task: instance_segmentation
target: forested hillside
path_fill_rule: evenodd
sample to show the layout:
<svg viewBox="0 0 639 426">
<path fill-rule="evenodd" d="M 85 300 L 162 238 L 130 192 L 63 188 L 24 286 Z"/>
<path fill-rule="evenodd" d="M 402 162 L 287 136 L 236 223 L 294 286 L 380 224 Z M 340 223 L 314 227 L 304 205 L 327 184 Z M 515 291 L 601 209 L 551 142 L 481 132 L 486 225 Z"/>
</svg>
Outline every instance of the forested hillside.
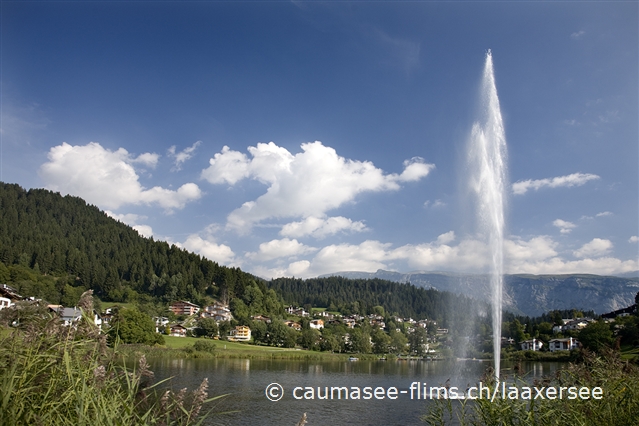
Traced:
<svg viewBox="0 0 639 426">
<path fill-rule="evenodd" d="M 372 312 L 375 305 L 383 306 L 387 312 L 415 318 L 426 318 L 435 320 L 446 326 L 453 324 L 459 325 L 475 318 L 476 313 L 486 313 L 489 309 L 488 304 L 465 296 L 431 289 L 418 288 L 412 285 L 377 279 L 351 279 L 336 276 L 312 279 L 278 278 L 268 283 L 269 287 L 280 293 L 286 301 L 299 305 L 325 306 L 344 313 L 364 314 Z"/>
<path fill-rule="evenodd" d="M 228 268 L 172 245 L 140 236 L 134 229 L 108 216 L 97 208 L 77 197 L 65 196 L 43 189 L 25 190 L 17 185 L 0 183 L 0 283 L 9 282 L 23 295 L 44 298 L 51 303 L 74 304 L 84 290 L 91 289 L 104 301 L 129 302 L 144 297 L 166 304 L 182 298 L 203 305 L 211 296 L 229 302 L 236 319 L 247 321 L 251 315 L 263 314 L 276 315 L 283 311 L 282 303 L 332 308 L 345 313 L 370 314 L 375 306 L 382 306 L 386 312 L 408 317 L 433 319 L 445 325 L 473 321 L 476 313 L 487 314 L 488 305 L 465 296 L 378 279 L 358 280 L 335 277 L 303 280 L 291 278 L 280 278 L 268 283 L 237 268 Z"/>
<path fill-rule="evenodd" d="M 159 300 L 167 302 L 182 298 L 196 301 L 205 295 L 224 297 L 241 296 L 247 284 L 258 281 L 263 288 L 264 282 L 236 268 L 228 268 L 167 243 L 142 237 L 132 228 L 109 217 L 97 208 L 77 197 L 65 196 L 42 189 L 23 190 L 19 185 L 0 183 L 0 261 L 6 266 L 16 265 L 9 270 L 5 267 L 5 274 L 11 272 L 10 280 L 22 288 L 23 294 L 38 293 L 54 296 L 69 290 L 67 286 L 79 289 L 92 289 L 103 300 L 124 301 L 135 298 L 136 294 L 148 294 Z M 56 280 L 33 282 L 27 267 L 43 274 L 58 276 Z M 48 287 L 27 290 L 28 285 Z M 50 301 L 55 302 L 56 297 L 49 297 Z"/>
</svg>

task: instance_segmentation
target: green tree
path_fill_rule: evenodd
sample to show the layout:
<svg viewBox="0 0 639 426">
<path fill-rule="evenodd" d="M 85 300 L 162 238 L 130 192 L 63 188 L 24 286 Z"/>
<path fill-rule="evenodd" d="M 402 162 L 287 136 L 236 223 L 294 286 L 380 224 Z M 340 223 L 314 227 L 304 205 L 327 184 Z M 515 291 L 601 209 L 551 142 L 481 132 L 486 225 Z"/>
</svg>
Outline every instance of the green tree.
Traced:
<svg viewBox="0 0 639 426">
<path fill-rule="evenodd" d="M 320 342 L 320 349 L 323 351 L 337 352 L 341 352 L 342 348 L 340 338 L 334 334 L 330 333 L 324 333 Z"/>
<path fill-rule="evenodd" d="M 232 298 L 230 304 L 230 309 L 234 317 L 240 322 L 246 322 L 249 320 L 250 312 L 248 307 L 242 299 L 236 298 Z"/>
<path fill-rule="evenodd" d="M 215 320 L 211 318 L 198 318 L 194 332 L 197 337 L 205 337 L 212 338 L 218 335 L 218 326 Z"/>
<path fill-rule="evenodd" d="M 277 320 L 273 320 L 267 327 L 268 331 L 268 343 L 273 346 L 284 346 L 287 339 L 287 326 L 281 321 Z"/>
<path fill-rule="evenodd" d="M 372 334 L 371 337 L 373 344 L 373 352 L 377 354 L 381 354 L 388 353 L 390 348 L 391 340 L 390 336 L 381 329 L 377 328 Z"/>
<path fill-rule="evenodd" d="M 370 334 L 360 328 L 355 328 L 350 334 L 350 342 L 351 350 L 354 352 L 366 354 L 371 352 L 372 348 Z"/>
<path fill-rule="evenodd" d="M 390 348 L 393 353 L 402 353 L 405 351 L 408 340 L 405 335 L 401 332 L 394 329 L 390 331 L 389 336 L 391 339 Z"/>
<path fill-rule="evenodd" d="M 599 352 L 606 347 L 611 347 L 614 342 L 614 337 L 609 325 L 602 321 L 596 321 L 598 322 L 591 323 L 578 333 L 578 341 L 586 348 L 596 352 Z"/>
<path fill-rule="evenodd" d="M 218 329 L 220 337 L 224 338 L 229 335 L 230 331 L 232 327 L 231 323 L 228 321 L 221 321 L 218 325 Z"/>
<path fill-rule="evenodd" d="M 514 339 L 517 344 L 527 339 L 527 335 L 524 331 L 524 326 L 520 323 L 518 319 L 514 319 L 509 325 L 510 336 Z"/>
<path fill-rule="evenodd" d="M 319 340 L 320 334 L 318 330 L 307 328 L 309 329 L 303 329 L 299 335 L 299 344 L 304 348 L 311 350 L 315 348 Z"/>
<path fill-rule="evenodd" d="M 122 308 L 117 311 L 112 320 L 109 332 L 109 336 L 112 342 L 118 337 L 125 344 L 136 343 L 152 345 L 157 343 L 161 344 L 165 343 L 163 337 L 155 332 L 155 325 L 150 317 L 134 308 L 126 309 Z"/>
<path fill-rule="evenodd" d="M 408 340 L 410 347 L 411 352 L 416 354 L 420 356 L 424 355 L 425 351 L 425 346 L 426 342 L 427 334 L 425 329 L 421 327 L 415 327 L 414 331 L 408 335 Z"/>
<path fill-rule="evenodd" d="M 268 331 L 267 324 L 262 321 L 252 321 L 250 326 L 253 339 L 256 342 L 268 343 Z"/>
<path fill-rule="evenodd" d="M 5 283 L 9 282 L 10 278 L 10 272 L 9 270 L 3 262 L 0 262 L 0 283 Z"/>
<path fill-rule="evenodd" d="M 264 295 L 257 285 L 258 284 L 253 283 L 245 288 L 243 300 L 247 306 L 250 315 L 257 315 L 263 313 L 264 309 L 263 304 Z"/>
</svg>

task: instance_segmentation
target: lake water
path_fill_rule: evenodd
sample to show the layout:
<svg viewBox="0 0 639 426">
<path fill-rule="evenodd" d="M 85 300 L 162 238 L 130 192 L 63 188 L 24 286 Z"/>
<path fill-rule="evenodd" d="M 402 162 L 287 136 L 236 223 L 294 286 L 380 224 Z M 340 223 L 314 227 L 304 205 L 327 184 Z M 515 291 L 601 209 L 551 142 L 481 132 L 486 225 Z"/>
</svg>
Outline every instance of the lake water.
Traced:
<svg viewBox="0 0 639 426">
<path fill-rule="evenodd" d="M 462 390 L 477 383 L 490 363 L 475 361 L 346 361 L 342 362 L 281 360 L 217 359 L 186 359 L 164 360 L 149 362 L 158 380 L 172 376 L 171 387 L 176 390 L 187 386 L 191 390 L 195 390 L 206 376 L 209 380 L 209 395 L 231 394 L 217 403 L 216 411 L 239 410 L 239 413 L 218 416 L 212 415 L 205 424 L 210 425 L 295 426 L 303 413 L 307 413 L 307 425 L 388 425 L 424 425 L 419 419 L 426 411 L 427 400 L 418 400 L 415 384 L 412 401 L 410 395 L 411 382 L 420 382 L 422 386 L 442 386 L 447 383 Z M 561 367 L 560 363 L 536 363 L 520 363 L 529 379 L 549 375 Z M 351 396 L 357 397 L 357 392 L 353 387 L 360 389 L 360 400 L 339 398 L 337 389 L 333 394 L 333 399 L 318 399 L 318 386 L 320 396 L 326 396 L 325 387 L 335 387 L 346 387 L 353 392 Z M 279 383 L 284 390 L 283 397 L 275 403 L 266 398 L 265 389 L 270 383 Z M 397 388 L 397 394 L 378 391 L 377 398 L 374 393 L 376 387 Z M 509 363 L 503 362 L 502 367 L 502 377 L 508 374 Z M 312 400 L 294 398 L 293 389 L 301 386 L 296 392 L 297 397 L 314 396 Z M 372 387 L 367 395 L 365 387 Z M 306 387 L 313 387 L 313 396 L 310 391 Z M 364 399 L 368 394 L 372 398 Z"/>
</svg>

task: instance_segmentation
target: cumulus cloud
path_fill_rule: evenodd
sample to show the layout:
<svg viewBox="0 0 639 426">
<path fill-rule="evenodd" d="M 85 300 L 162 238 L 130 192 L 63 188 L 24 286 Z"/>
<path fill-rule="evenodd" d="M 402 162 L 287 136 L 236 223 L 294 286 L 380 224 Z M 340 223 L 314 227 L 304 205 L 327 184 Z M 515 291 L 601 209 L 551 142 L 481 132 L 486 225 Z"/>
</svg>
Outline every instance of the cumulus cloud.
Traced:
<svg viewBox="0 0 639 426">
<path fill-rule="evenodd" d="M 130 213 L 126 214 L 118 214 L 113 212 L 109 210 L 105 210 L 105 213 L 110 217 L 117 220 L 130 226 L 140 234 L 144 237 L 149 238 L 153 236 L 153 232 L 152 227 L 148 225 L 140 224 L 139 222 L 147 219 L 147 216 L 134 214 Z"/>
<path fill-rule="evenodd" d="M 448 244 L 454 241 L 456 237 L 454 231 L 449 231 L 449 232 L 439 235 L 436 241 L 437 241 L 438 244 Z"/>
<path fill-rule="evenodd" d="M 269 186 L 266 193 L 254 200 L 245 203 L 239 208 L 230 213 L 227 219 L 227 227 L 246 232 L 253 225 L 268 218 L 310 217 L 323 218 L 326 212 L 353 200 L 359 194 L 364 192 L 398 190 L 403 182 L 417 181 L 430 173 L 434 165 L 425 163 L 423 159 L 416 157 L 404 162 L 404 171 L 400 174 L 386 174 L 369 162 L 346 159 L 339 156 L 333 148 L 325 146 L 320 142 L 301 144 L 302 152 L 294 155 L 287 150 L 270 142 L 248 148 L 251 158 L 226 146 L 210 160 L 210 166 L 202 172 L 201 177 L 214 184 L 226 183 L 232 185 L 245 178 L 252 178 Z"/>
<path fill-rule="evenodd" d="M 313 271 L 318 274 L 341 271 L 367 271 L 371 272 L 381 268 L 386 268 L 389 255 L 387 251 L 391 247 L 391 243 L 382 243 L 378 241 L 367 240 L 362 243 L 357 245 L 349 244 L 335 244 L 327 246 L 321 249 L 314 258 L 312 262 Z"/>
<path fill-rule="evenodd" d="M 605 212 L 601 212 L 597 214 L 596 213 L 596 217 L 601 217 L 612 216 L 613 214 L 612 212 L 606 211 Z"/>
<path fill-rule="evenodd" d="M 135 158 L 130 160 L 131 163 L 139 163 L 151 168 L 155 168 L 159 160 L 159 154 L 153 153 L 144 153 L 139 155 L 139 156 Z"/>
<path fill-rule="evenodd" d="M 288 265 L 271 268 L 261 265 L 254 269 L 258 275 L 266 277 L 295 276 L 305 278 L 331 273 L 346 271 L 358 271 L 373 272 L 379 269 L 392 269 L 397 261 L 405 262 L 412 268 L 424 270 L 444 270 L 473 273 L 487 272 L 490 268 L 491 256 L 486 243 L 471 237 L 462 238 L 457 244 L 453 244 L 456 239 L 455 233 L 451 231 L 437 237 L 433 242 L 414 245 L 410 244 L 395 248 L 391 244 L 373 240 L 369 240 L 359 244 L 334 244 L 323 247 L 313 258 L 296 260 Z M 595 239 L 573 253 L 581 258 L 577 260 L 568 260 L 560 255 L 559 244 L 548 236 L 535 236 L 528 239 L 514 236 L 504 241 L 504 261 L 506 273 L 551 274 L 578 273 L 609 274 L 620 273 L 637 270 L 639 263 L 635 260 L 622 260 L 608 256 L 613 244 L 607 240 Z"/>
<path fill-rule="evenodd" d="M 133 164 L 140 163 L 154 167 L 158 158 L 157 154 L 146 153 L 134 158 L 123 148 L 113 151 L 103 148 L 99 143 L 93 142 L 83 146 L 73 146 L 66 143 L 50 148 L 47 162 L 42 165 L 39 172 L 48 189 L 82 197 L 88 202 L 103 208 L 116 209 L 125 204 L 156 204 L 168 211 L 182 208 L 189 202 L 201 198 L 201 191 L 195 183 L 187 183 L 174 191 L 157 186 L 146 190 L 141 184 Z"/>
<path fill-rule="evenodd" d="M 201 255 L 208 259 L 223 265 L 235 264 L 235 255 L 231 248 L 224 244 L 217 244 L 213 238 L 209 236 L 205 239 L 196 234 L 193 234 L 188 236 L 186 241 L 182 244 L 175 244 L 178 246 Z"/>
<path fill-rule="evenodd" d="M 547 187 L 551 188 L 580 186 L 592 180 L 600 179 L 599 175 L 592 174 L 574 173 L 569 175 L 535 180 L 527 180 L 515 182 L 512 186 L 513 193 L 517 195 L 522 195 L 531 189 L 538 190 L 541 188 Z"/>
<path fill-rule="evenodd" d="M 573 255 L 578 258 L 583 258 L 600 257 L 605 255 L 609 253 L 612 249 L 613 245 L 611 241 L 606 239 L 594 238 L 593 240 L 585 244 L 579 249 L 574 251 Z"/>
<path fill-rule="evenodd" d="M 170 171 L 177 171 L 181 170 L 183 163 L 192 158 L 194 152 L 197 148 L 202 142 L 197 140 L 191 147 L 187 147 L 182 151 L 176 153 L 176 146 L 174 145 L 168 149 L 168 153 L 170 157 L 174 158 L 174 165 Z"/>
<path fill-rule="evenodd" d="M 355 221 L 341 216 L 335 217 L 322 218 L 311 216 L 301 221 L 293 222 L 284 225 L 279 233 L 283 236 L 297 238 L 309 236 L 319 239 L 342 232 L 362 232 L 368 229 L 362 221 Z"/>
<path fill-rule="evenodd" d="M 547 236 L 536 236 L 527 241 L 521 238 L 515 237 L 504 242 L 504 251 L 509 264 L 516 265 L 531 261 L 535 262 L 551 258 L 557 256 L 556 247 L 559 245 Z"/>
<path fill-rule="evenodd" d="M 628 241 L 630 243 L 635 243 L 639 242 L 639 236 L 631 236 Z"/>
<path fill-rule="evenodd" d="M 316 248 L 307 246 L 299 242 L 295 239 L 291 240 L 286 238 L 280 240 L 276 239 L 260 244 L 258 253 L 250 252 L 245 255 L 253 260 L 266 261 L 283 257 L 293 257 L 317 251 Z"/>
<path fill-rule="evenodd" d="M 565 234 L 567 234 L 571 232 L 577 225 L 571 222 L 565 221 L 561 219 L 557 219 L 553 221 L 553 225 L 556 227 L 560 229 L 560 233 Z"/>
</svg>

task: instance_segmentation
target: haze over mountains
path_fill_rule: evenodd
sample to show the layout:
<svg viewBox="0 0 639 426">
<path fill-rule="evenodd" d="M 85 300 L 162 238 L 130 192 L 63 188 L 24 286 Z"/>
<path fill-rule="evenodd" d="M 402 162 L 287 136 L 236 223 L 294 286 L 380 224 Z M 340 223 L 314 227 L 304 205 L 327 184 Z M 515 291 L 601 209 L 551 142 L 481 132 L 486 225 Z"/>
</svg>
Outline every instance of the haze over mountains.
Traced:
<svg viewBox="0 0 639 426">
<path fill-rule="evenodd" d="M 637 272 L 632 272 L 630 277 L 604 276 L 585 274 L 547 275 L 530 275 L 526 274 L 506 275 L 504 282 L 504 308 L 515 313 L 531 316 L 537 316 L 554 309 L 591 309 L 600 314 L 622 308 L 634 304 L 634 298 L 639 289 L 639 280 Z M 409 282 L 416 286 L 463 294 L 482 300 L 488 301 L 490 296 L 488 275 L 479 275 L 438 272 L 430 272 L 418 271 L 407 273 L 380 270 L 373 273 L 350 271 L 331 273 L 322 276 L 341 276 L 354 279 L 369 279 L 376 278 L 398 282 Z"/>
</svg>

